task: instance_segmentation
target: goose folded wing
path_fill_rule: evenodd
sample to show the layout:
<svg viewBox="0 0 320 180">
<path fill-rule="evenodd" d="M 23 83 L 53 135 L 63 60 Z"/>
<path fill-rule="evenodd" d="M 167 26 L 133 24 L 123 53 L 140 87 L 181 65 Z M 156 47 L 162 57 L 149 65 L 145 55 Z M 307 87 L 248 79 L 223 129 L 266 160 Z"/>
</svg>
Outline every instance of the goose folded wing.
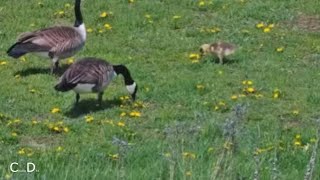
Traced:
<svg viewBox="0 0 320 180">
<path fill-rule="evenodd" d="M 18 41 L 22 43 L 30 43 L 35 44 L 39 46 L 50 48 L 50 51 L 58 49 L 57 47 L 62 46 L 65 48 L 68 45 L 72 47 L 71 45 L 73 44 L 77 44 L 74 42 L 70 43 L 71 38 L 73 40 L 80 39 L 81 37 L 79 33 L 72 27 L 62 26 L 58 26 L 56 27 L 47 28 L 32 32 L 28 32 L 23 34 L 19 37 Z"/>
</svg>

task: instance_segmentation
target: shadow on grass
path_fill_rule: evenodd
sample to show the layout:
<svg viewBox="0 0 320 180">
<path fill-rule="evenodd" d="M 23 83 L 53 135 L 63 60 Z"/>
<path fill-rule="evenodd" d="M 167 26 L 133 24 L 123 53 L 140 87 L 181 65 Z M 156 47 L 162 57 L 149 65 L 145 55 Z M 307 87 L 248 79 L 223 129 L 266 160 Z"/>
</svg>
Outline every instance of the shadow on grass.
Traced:
<svg viewBox="0 0 320 180">
<path fill-rule="evenodd" d="M 32 67 L 34 68 L 29 68 L 19 71 L 15 72 L 14 75 L 15 77 L 15 75 L 19 75 L 23 77 L 24 77 L 37 74 L 46 74 L 50 75 L 51 74 L 51 70 L 50 68 L 38 67 Z M 62 64 L 56 72 L 54 72 L 54 75 L 61 76 L 66 70 L 70 65 L 66 64 Z"/>
<path fill-rule="evenodd" d="M 95 99 L 87 99 L 81 100 L 81 98 L 79 102 L 77 105 L 73 104 L 71 109 L 68 111 L 64 113 L 64 115 L 70 118 L 75 118 L 94 112 L 102 111 L 106 109 L 109 109 L 114 107 L 118 107 L 121 105 L 121 101 L 119 99 L 115 99 L 103 101 L 101 106 L 98 106 L 97 100 Z"/>
<path fill-rule="evenodd" d="M 236 59 L 230 59 L 224 58 L 223 60 L 223 64 L 233 64 L 239 61 Z M 219 64 L 219 58 L 213 58 L 209 60 L 211 63 Z"/>
</svg>

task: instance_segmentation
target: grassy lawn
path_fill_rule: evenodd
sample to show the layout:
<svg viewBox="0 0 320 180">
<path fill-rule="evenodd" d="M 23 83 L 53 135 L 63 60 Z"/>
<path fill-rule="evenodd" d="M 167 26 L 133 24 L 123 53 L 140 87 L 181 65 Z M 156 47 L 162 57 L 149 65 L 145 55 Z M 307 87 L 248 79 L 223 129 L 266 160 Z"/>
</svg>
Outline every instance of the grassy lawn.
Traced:
<svg viewBox="0 0 320 180">
<path fill-rule="evenodd" d="M 79 57 L 91 56 L 103 58 L 114 64 L 126 64 L 139 87 L 136 103 L 131 103 L 121 77 L 116 78 L 106 91 L 102 108 L 96 107 L 96 94 L 82 95 L 78 106 L 74 108 L 75 96 L 74 92 L 58 93 L 53 89 L 59 77 L 49 74 L 50 61 L 30 54 L 18 60 L 7 57 L 6 51 L 20 33 L 54 25 L 74 25 L 73 0 L 28 0 L 0 0 L 0 179 L 255 179 L 303 179 L 310 163 L 315 159 L 313 179 L 320 179 L 320 150 L 316 148 L 319 143 L 320 115 L 320 17 L 320 2 L 316 0 L 267 0 L 179 0 L 134 0 L 133 4 L 125 0 L 95 1 L 84 0 L 82 4 L 84 19 L 88 32 L 85 48 L 73 58 L 61 61 L 64 67 Z M 200 45 L 219 40 L 233 43 L 238 46 L 237 52 L 229 57 L 227 64 L 219 65 L 217 57 L 207 56 L 202 59 L 190 59 L 190 55 L 198 53 Z M 27 162 L 35 163 L 37 172 L 29 173 L 11 173 L 9 167 L 12 162 L 19 162 L 19 169 L 24 169 Z"/>
</svg>

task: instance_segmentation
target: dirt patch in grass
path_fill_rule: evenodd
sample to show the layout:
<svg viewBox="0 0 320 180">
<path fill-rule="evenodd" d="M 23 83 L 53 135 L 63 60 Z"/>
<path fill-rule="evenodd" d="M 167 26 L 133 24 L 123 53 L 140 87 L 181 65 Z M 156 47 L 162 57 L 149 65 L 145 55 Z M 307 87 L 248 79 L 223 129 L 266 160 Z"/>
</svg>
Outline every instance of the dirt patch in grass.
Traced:
<svg viewBox="0 0 320 180">
<path fill-rule="evenodd" d="M 311 32 L 320 32 L 320 16 L 315 15 L 311 15 L 299 14 L 295 19 L 292 24 L 300 29 Z"/>
<path fill-rule="evenodd" d="M 22 137 L 20 141 L 20 145 L 44 150 L 50 148 L 54 146 L 56 146 L 61 142 L 61 138 L 57 136 L 33 136 L 35 137 L 29 136 L 24 136 L 26 137 Z"/>
</svg>

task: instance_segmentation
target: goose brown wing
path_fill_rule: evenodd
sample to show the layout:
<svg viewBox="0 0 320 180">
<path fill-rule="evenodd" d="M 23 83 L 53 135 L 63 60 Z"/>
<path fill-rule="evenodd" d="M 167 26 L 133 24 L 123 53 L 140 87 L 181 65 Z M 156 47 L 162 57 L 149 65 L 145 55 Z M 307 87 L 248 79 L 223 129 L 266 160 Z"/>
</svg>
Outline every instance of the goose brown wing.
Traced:
<svg viewBox="0 0 320 180">
<path fill-rule="evenodd" d="M 55 26 L 57 27 L 53 27 L 47 28 L 32 32 L 28 32 L 23 34 L 19 36 L 18 42 L 25 43 L 31 43 L 41 47 L 45 47 L 51 52 L 59 54 L 68 50 L 72 50 L 77 48 L 82 42 L 82 40 L 81 36 L 73 27 L 61 26 Z"/>
<path fill-rule="evenodd" d="M 87 84 L 95 84 L 99 86 L 100 86 L 111 79 L 109 74 L 113 73 L 113 69 L 111 65 L 106 66 L 106 64 L 83 64 L 80 62 L 78 62 L 74 64 L 65 72 L 64 78 L 65 77 L 67 83 L 74 84 L 82 83 Z"/>
</svg>

